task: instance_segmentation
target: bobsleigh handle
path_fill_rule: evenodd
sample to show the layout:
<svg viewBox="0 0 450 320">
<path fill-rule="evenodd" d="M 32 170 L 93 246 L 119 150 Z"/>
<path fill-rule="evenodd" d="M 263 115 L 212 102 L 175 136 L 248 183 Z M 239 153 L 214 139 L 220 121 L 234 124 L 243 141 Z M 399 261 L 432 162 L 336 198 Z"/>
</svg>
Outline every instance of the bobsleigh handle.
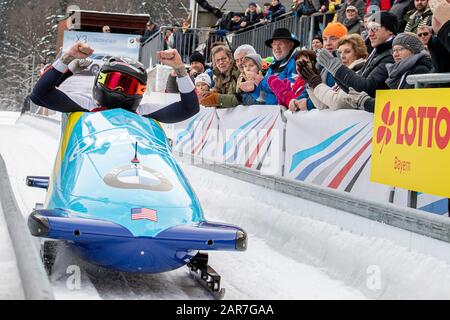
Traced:
<svg viewBox="0 0 450 320">
<path fill-rule="evenodd" d="M 49 183 L 49 177 L 43 176 L 27 176 L 26 181 L 26 185 L 32 187 L 47 189 L 48 189 Z"/>
</svg>

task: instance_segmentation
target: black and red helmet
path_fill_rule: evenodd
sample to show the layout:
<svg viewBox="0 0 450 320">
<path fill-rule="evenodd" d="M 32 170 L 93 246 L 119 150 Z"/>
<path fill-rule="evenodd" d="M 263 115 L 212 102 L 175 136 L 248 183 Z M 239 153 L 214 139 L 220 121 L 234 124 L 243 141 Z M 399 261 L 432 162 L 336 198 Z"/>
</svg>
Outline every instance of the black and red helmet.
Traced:
<svg viewBox="0 0 450 320">
<path fill-rule="evenodd" d="M 144 66 L 139 62 L 123 57 L 112 57 L 101 68 L 96 77 L 93 89 L 93 97 L 96 103 L 101 107 L 105 107 L 109 109 L 122 108 L 132 112 L 136 112 L 146 90 L 147 84 L 147 73 Z"/>
</svg>

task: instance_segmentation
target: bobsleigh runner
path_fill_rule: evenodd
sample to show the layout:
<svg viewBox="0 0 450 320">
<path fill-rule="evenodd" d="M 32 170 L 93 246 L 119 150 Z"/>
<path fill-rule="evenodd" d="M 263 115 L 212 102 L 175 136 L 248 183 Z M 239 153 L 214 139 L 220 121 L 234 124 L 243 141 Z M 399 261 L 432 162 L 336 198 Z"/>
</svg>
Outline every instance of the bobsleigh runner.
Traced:
<svg viewBox="0 0 450 320">
<path fill-rule="evenodd" d="M 32 235 L 52 239 L 43 242 L 41 253 L 46 268 L 49 274 L 56 257 L 53 248 L 56 240 L 63 241 L 84 261 L 113 270 L 137 273 L 159 273 L 176 269 L 186 265 L 204 286 L 217 298 L 223 297 L 224 289 L 220 287 L 220 277 L 208 264 L 208 254 L 199 251 L 208 250 L 245 251 L 247 246 L 247 236 L 245 231 L 236 226 L 209 222 L 205 219 L 201 206 L 185 176 L 172 155 L 170 146 L 163 130 L 157 122 L 121 109 L 90 113 L 79 112 L 70 114 L 61 141 L 51 177 L 27 177 L 27 185 L 47 189 L 47 196 L 44 204 L 36 207 L 27 220 Z"/>
</svg>

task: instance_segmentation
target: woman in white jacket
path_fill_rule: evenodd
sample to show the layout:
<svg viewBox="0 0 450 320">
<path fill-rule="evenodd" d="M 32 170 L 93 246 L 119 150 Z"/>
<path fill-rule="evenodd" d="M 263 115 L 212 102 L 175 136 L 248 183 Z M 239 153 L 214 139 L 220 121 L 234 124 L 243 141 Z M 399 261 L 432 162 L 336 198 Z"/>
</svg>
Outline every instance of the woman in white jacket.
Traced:
<svg viewBox="0 0 450 320">
<path fill-rule="evenodd" d="M 299 69 L 302 76 L 308 83 L 307 90 L 310 98 L 316 108 L 321 110 L 329 108 L 333 110 L 354 108 L 351 105 L 346 93 L 337 85 L 330 87 L 323 83 L 320 77 L 314 76 L 319 72 L 316 70 L 312 70 L 306 66 Z M 338 45 L 338 49 L 337 51 L 344 65 L 357 72 L 364 64 L 368 55 L 366 46 L 361 36 L 357 34 L 351 34 L 340 39 Z"/>
</svg>

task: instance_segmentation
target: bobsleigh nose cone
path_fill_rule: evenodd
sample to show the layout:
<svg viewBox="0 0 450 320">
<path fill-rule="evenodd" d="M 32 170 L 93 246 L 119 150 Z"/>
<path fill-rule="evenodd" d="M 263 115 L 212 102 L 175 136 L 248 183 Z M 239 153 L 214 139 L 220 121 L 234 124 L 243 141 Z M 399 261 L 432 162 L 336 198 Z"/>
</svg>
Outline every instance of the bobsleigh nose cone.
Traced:
<svg viewBox="0 0 450 320">
<path fill-rule="evenodd" d="M 41 237 L 45 237 L 49 234 L 50 228 L 49 221 L 48 223 L 48 218 L 34 211 L 29 217 L 28 220 L 28 227 L 30 231 L 33 236 Z"/>
<path fill-rule="evenodd" d="M 244 230 L 240 230 L 236 232 L 236 249 L 239 251 L 245 251 L 247 248 L 247 242 L 248 238 L 246 233 Z"/>
</svg>

